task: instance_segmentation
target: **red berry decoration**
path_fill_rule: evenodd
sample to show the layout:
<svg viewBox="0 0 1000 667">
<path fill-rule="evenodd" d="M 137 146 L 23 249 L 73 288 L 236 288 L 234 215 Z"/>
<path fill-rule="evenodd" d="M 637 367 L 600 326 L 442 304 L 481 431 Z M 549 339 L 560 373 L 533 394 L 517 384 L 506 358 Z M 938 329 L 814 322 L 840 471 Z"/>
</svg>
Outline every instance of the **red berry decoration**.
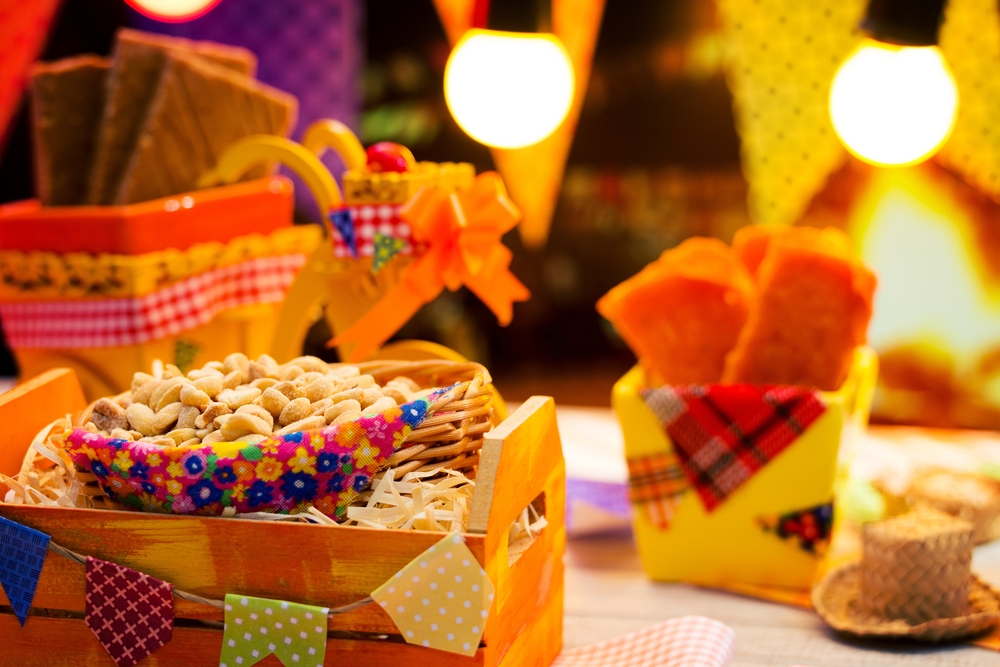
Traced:
<svg viewBox="0 0 1000 667">
<path fill-rule="evenodd" d="M 401 173 L 407 171 L 416 164 L 412 152 L 406 147 L 394 142 L 380 142 L 369 146 L 366 152 L 368 169 L 372 172 L 396 172 Z"/>
</svg>

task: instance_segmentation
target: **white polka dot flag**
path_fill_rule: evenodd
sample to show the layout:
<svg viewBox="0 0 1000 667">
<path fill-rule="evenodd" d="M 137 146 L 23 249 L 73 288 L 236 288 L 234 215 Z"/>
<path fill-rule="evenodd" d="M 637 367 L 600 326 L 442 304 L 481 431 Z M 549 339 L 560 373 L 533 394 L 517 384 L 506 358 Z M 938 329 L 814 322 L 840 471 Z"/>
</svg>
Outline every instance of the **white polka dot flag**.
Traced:
<svg viewBox="0 0 1000 667">
<path fill-rule="evenodd" d="M 372 598 L 388 613 L 408 643 L 469 656 L 475 654 L 481 640 L 495 591 L 487 575 L 459 534 L 451 534 L 420 555 L 372 594 Z"/>
<path fill-rule="evenodd" d="M 219 667 L 249 667 L 272 653 L 287 667 L 323 667 L 327 636 L 327 614 L 330 609 L 281 601 L 228 594 L 225 599 L 225 626 Z"/>
</svg>

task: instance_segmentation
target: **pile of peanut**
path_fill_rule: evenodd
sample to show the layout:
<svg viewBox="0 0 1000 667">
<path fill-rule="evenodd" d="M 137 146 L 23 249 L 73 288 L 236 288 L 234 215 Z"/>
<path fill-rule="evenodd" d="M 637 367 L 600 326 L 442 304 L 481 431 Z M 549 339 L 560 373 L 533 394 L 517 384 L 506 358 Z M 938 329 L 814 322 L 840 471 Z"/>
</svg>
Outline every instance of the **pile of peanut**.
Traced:
<svg viewBox="0 0 1000 667">
<path fill-rule="evenodd" d="M 152 443 L 163 446 L 184 446 L 223 442 L 257 443 L 271 436 L 319 428 L 357 419 L 363 415 L 378 413 L 429 393 L 431 389 L 422 389 L 411 379 L 399 376 L 380 388 L 372 376 L 351 365 L 331 365 L 315 357 L 305 356 L 280 365 L 270 356 L 262 355 L 255 361 L 240 353 L 233 353 L 221 362 L 213 361 L 184 375 L 175 365 L 166 365 L 158 377 L 142 372 L 134 374 L 131 392 L 115 398 L 101 398 L 94 405 L 86 428 L 115 438 Z"/>
</svg>

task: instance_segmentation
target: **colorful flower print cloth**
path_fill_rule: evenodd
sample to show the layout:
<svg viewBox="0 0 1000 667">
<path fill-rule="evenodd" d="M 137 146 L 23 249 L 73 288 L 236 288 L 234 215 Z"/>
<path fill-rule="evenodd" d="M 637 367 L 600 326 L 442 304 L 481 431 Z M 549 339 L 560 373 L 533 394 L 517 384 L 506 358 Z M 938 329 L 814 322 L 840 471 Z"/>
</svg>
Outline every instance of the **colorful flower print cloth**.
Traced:
<svg viewBox="0 0 1000 667">
<path fill-rule="evenodd" d="M 371 484 L 371 480 L 412 431 L 422 423 L 432 405 L 447 389 L 375 415 L 321 429 L 271 437 L 257 444 L 230 443 L 164 448 L 153 444 L 114 439 L 80 429 L 74 430 L 68 438 L 67 453 L 76 464 L 92 471 L 108 498 L 130 509 L 166 513 L 217 516 L 230 506 L 239 513 L 266 512 L 289 514 L 304 512 L 311 506 L 337 521 L 345 519 L 348 505 Z"/>
</svg>

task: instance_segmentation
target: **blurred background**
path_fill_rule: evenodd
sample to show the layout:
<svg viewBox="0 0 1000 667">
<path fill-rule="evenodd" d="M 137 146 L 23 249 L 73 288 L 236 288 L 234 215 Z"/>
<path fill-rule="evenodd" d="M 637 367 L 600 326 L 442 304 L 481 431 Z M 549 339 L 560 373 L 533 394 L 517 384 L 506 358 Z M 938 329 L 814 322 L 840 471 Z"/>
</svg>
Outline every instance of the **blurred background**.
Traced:
<svg viewBox="0 0 1000 667">
<path fill-rule="evenodd" d="M 594 308 L 595 300 L 664 251 L 695 234 L 730 240 L 735 230 L 751 222 L 734 101 L 730 35 L 741 26 L 724 26 L 716 0 L 632 0 L 606 3 L 586 95 L 546 246 L 539 250 L 525 249 L 515 231 L 503 240 L 515 253 L 511 269 L 532 291 L 531 301 L 515 305 L 513 323 L 502 329 L 487 308 L 466 290 L 446 293 L 424 308 L 396 337 L 434 340 L 488 365 L 506 398 L 516 400 L 537 393 L 551 394 L 562 404 L 607 406 L 612 385 L 634 362 L 634 357 Z M 874 420 L 1000 429 L 1000 238 L 996 197 L 987 187 L 971 185 L 941 160 L 896 170 L 874 168 L 846 156 L 835 160 L 827 181 L 796 220 L 797 224 L 842 226 L 850 232 L 881 279 L 871 334 L 883 367 Z M 259 79 L 297 95 L 301 102 L 298 133 L 315 118 L 336 117 L 353 127 L 364 144 L 391 140 L 410 147 L 418 160 L 472 162 L 479 171 L 495 168 L 489 151 L 458 128 L 444 102 L 443 77 L 450 46 L 431 0 L 223 0 L 206 15 L 184 23 L 161 23 L 137 13 L 120 0 L 64 0 L 52 24 L 40 59 L 52 60 L 79 53 L 109 54 L 116 29 L 122 26 L 247 46 L 260 56 Z M 22 102 L 11 120 L 0 160 L 0 203 L 32 197 L 29 118 Z M 304 187 L 299 189 L 296 218 L 305 224 L 318 215 Z M 532 12 L 531 3 L 494 3 L 502 13 Z M 17 373 L 8 350 L 0 354 L 0 375 Z M 318 352 L 329 334 L 319 325 L 311 337 Z M 857 15 L 848 15 L 846 35 L 856 35 Z M 800 25 L 795 32 L 808 43 L 814 33 Z M 335 175 L 343 168 L 329 157 Z"/>
</svg>

